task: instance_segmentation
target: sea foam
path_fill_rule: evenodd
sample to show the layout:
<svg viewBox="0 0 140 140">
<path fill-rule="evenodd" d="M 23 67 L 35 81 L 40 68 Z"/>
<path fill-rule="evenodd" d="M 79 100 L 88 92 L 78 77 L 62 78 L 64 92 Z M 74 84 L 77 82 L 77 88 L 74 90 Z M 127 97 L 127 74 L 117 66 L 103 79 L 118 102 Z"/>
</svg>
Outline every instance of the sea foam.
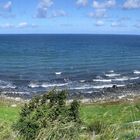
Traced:
<svg viewBox="0 0 140 140">
<path fill-rule="evenodd" d="M 127 77 L 123 77 L 121 78 L 116 78 L 112 80 L 114 81 L 126 81 L 130 79 Z"/>
<path fill-rule="evenodd" d="M 132 80 L 136 80 L 140 78 L 138 77 L 132 77 L 128 79 Z"/>
<path fill-rule="evenodd" d="M 113 87 L 114 84 L 107 84 L 105 85 L 98 85 L 100 86 L 96 85 L 98 86 L 87 85 L 81 86 L 70 88 L 72 90 L 80 90 L 93 89 L 100 89 L 109 88 Z M 124 87 L 126 85 L 118 85 L 116 84 L 117 87 Z"/>
<path fill-rule="evenodd" d="M 31 83 L 30 82 L 29 87 L 33 88 L 37 88 L 41 86 L 36 83 Z"/>
<path fill-rule="evenodd" d="M 61 72 L 55 72 L 56 75 L 61 75 L 63 73 Z"/>
<path fill-rule="evenodd" d="M 15 89 L 16 87 L 16 86 L 9 82 L 4 81 L 0 80 L 0 88 L 3 89 Z"/>
<path fill-rule="evenodd" d="M 111 82 L 113 80 L 109 79 L 93 79 L 94 82 Z"/>
<path fill-rule="evenodd" d="M 110 74 L 105 74 L 105 76 L 110 77 L 116 77 L 121 75 L 119 74 L 112 73 Z"/>
<path fill-rule="evenodd" d="M 140 74 L 140 71 L 136 70 L 134 70 L 134 74 Z"/>
<path fill-rule="evenodd" d="M 50 84 L 44 83 L 40 86 L 45 88 L 54 87 L 60 87 L 68 85 L 68 83 L 64 83 L 54 84 Z"/>
</svg>

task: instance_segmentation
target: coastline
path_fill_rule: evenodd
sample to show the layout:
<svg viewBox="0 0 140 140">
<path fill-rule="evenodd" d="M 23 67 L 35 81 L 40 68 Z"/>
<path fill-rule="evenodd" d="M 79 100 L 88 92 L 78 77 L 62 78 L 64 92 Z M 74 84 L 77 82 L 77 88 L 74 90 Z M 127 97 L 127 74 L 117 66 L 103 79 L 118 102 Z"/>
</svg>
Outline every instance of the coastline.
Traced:
<svg viewBox="0 0 140 140">
<path fill-rule="evenodd" d="M 105 88 L 102 90 L 98 92 L 82 94 L 83 93 L 75 93 L 70 92 L 68 96 L 67 103 L 69 103 L 73 101 L 73 99 L 77 99 L 78 100 L 82 103 L 85 104 L 102 103 L 107 103 L 124 102 L 128 102 L 126 101 L 132 102 L 138 100 L 140 100 L 140 84 L 136 84 L 130 85 L 130 84 L 125 87 L 118 87 L 114 86 L 111 88 Z M 22 102 L 20 103 L 28 102 L 32 97 L 45 94 L 47 92 L 35 94 L 20 94 L 16 92 L 14 93 L 0 92 L 0 100 L 9 100 L 17 102 Z"/>
</svg>

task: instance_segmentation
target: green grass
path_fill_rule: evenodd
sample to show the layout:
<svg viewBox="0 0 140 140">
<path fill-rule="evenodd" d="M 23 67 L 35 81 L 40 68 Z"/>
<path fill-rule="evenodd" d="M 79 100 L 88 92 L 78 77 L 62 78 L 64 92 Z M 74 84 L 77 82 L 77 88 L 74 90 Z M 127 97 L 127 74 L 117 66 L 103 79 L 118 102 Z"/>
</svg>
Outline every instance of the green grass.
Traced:
<svg viewBox="0 0 140 140">
<path fill-rule="evenodd" d="M 140 120 L 140 110 L 135 106 L 140 106 L 140 103 L 128 104 L 130 103 L 125 104 L 121 103 L 122 104 L 113 104 L 105 105 L 107 104 L 89 105 L 82 105 L 80 115 L 84 123 L 89 124 L 93 122 L 98 119 L 103 119 L 110 123 L 114 123 L 123 122 L 129 122 L 136 121 Z"/>
<path fill-rule="evenodd" d="M 140 120 L 140 102 L 132 103 L 127 102 L 125 103 L 120 103 L 100 104 L 81 105 L 80 114 L 84 126 L 87 127 L 92 124 L 98 126 L 97 123 L 99 121 L 104 122 L 102 123 L 108 124 L 109 127 L 108 127 L 101 133 L 99 137 L 97 135 L 97 140 L 102 140 L 100 136 L 103 136 L 104 140 L 113 140 L 114 137 L 119 137 L 118 140 L 132 140 L 139 135 L 140 135 L 140 125 L 136 126 L 135 127 L 132 123 L 129 127 L 129 122 L 138 121 Z M 15 140 L 14 135 L 14 134 L 11 127 L 12 125 L 18 118 L 20 110 L 20 106 L 18 104 L 17 107 L 11 107 L 12 104 L 16 104 L 14 102 L 4 101 L 0 101 L 0 140 Z M 85 134 L 85 137 L 89 137 L 87 135 L 88 131 L 87 131 L 82 134 Z M 106 135 L 106 134 L 110 134 L 111 135 Z M 87 138 L 84 139 L 87 140 Z"/>
<path fill-rule="evenodd" d="M 4 106 L 0 106 L 0 121 L 5 121 L 9 123 L 12 123 L 18 119 L 18 115 L 19 109 L 17 106 L 16 108 Z"/>
</svg>

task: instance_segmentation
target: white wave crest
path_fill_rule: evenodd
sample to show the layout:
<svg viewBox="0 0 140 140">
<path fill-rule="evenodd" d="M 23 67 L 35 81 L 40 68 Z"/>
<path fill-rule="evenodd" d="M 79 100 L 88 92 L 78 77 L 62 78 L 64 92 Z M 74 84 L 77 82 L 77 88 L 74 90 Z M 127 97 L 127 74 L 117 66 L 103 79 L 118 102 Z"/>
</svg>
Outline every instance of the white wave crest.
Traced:
<svg viewBox="0 0 140 140">
<path fill-rule="evenodd" d="M 140 78 L 138 77 L 132 77 L 128 79 L 132 80 L 136 80 Z"/>
<path fill-rule="evenodd" d="M 3 89 L 9 89 L 7 88 L 11 89 L 15 89 L 16 87 L 16 86 L 9 82 L 4 81 L 0 80 L 0 88 Z"/>
<path fill-rule="evenodd" d="M 37 88 L 41 86 L 36 83 L 30 83 L 28 86 L 32 88 Z"/>
<path fill-rule="evenodd" d="M 40 86 L 45 88 L 54 87 L 60 87 L 68 85 L 68 83 L 56 84 L 50 84 L 44 83 Z"/>
<path fill-rule="evenodd" d="M 135 69 L 133 73 L 136 74 L 140 74 L 140 71 L 136 70 Z"/>
<path fill-rule="evenodd" d="M 94 82 L 111 82 L 113 80 L 109 79 L 93 79 Z"/>
<path fill-rule="evenodd" d="M 114 73 L 114 70 L 111 70 L 108 72 L 113 73 Z"/>
<path fill-rule="evenodd" d="M 112 73 L 110 74 L 105 74 L 105 76 L 110 77 L 116 77 L 121 75 L 119 74 Z"/>
<path fill-rule="evenodd" d="M 77 87 L 69 88 L 72 90 L 80 90 L 93 89 L 100 89 L 109 88 L 113 87 L 113 84 L 109 84 L 105 85 L 93 86 L 92 85 L 90 86 L 91 85 L 87 86 L 87 85 Z M 118 87 L 124 87 L 126 85 L 115 85 Z"/>
<path fill-rule="evenodd" d="M 84 80 L 80 80 L 81 83 L 84 83 L 86 81 Z"/>
<path fill-rule="evenodd" d="M 121 77 L 123 78 L 118 78 L 112 80 L 114 81 L 126 81 L 130 79 L 127 77 Z"/>
<path fill-rule="evenodd" d="M 56 75 L 61 75 L 63 73 L 61 72 L 55 72 Z"/>
</svg>

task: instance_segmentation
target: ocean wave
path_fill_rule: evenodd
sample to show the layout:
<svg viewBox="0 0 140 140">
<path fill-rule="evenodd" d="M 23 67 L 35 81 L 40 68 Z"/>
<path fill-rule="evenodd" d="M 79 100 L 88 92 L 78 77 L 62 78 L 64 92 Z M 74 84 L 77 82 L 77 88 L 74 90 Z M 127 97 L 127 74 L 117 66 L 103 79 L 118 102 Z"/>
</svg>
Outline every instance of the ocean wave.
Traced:
<svg viewBox="0 0 140 140">
<path fill-rule="evenodd" d="M 111 79 L 93 79 L 94 82 L 111 82 L 113 80 Z"/>
<path fill-rule="evenodd" d="M 2 86 L 0 84 L 0 88 L 3 89 L 15 89 L 17 87 L 13 85 L 8 84 L 10 85 Z"/>
<path fill-rule="evenodd" d="M 136 80 L 140 78 L 138 77 L 132 77 L 128 79 L 132 80 Z"/>
<path fill-rule="evenodd" d="M 111 70 L 108 72 L 113 73 L 114 73 L 114 70 Z"/>
<path fill-rule="evenodd" d="M 114 81 L 128 81 L 130 79 L 127 77 L 123 77 L 121 78 L 116 78 L 112 80 Z"/>
<path fill-rule="evenodd" d="M 61 75 L 63 73 L 61 72 L 55 72 L 56 75 Z"/>
<path fill-rule="evenodd" d="M 136 74 L 140 74 L 140 71 L 136 70 L 135 69 L 133 73 Z"/>
<path fill-rule="evenodd" d="M 116 77 L 121 75 L 119 74 L 112 73 L 110 74 L 105 74 L 105 76 L 110 77 Z"/>
<path fill-rule="evenodd" d="M 68 85 L 68 83 L 64 83 L 52 84 L 45 83 L 41 84 L 35 83 L 30 83 L 28 86 L 31 88 L 40 88 L 38 87 L 42 88 L 40 87 L 44 88 L 55 87 L 60 87 Z"/>
<path fill-rule="evenodd" d="M 71 87 L 68 89 L 73 90 L 82 90 L 89 89 L 93 89 L 93 86 L 87 85 L 82 85 L 84 86 Z"/>
<path fill-rule="evenodd" d="M 72 90 L 80 90 L 93 89 L 100 89 L 109 88 L 113 87 L 114 84 L 108 84 L 106 85 L 101 85 L 97 86 L 87 85 L 77 87 L 69 88 Z M 117 87 L 124 87 L 126 85 L 118 85 L 116 84 Z"/>
<path fill-rule="evenodd" d="M 11 94 L 15 95 L 13 94 L 18 95 L 30 95 L 30 92 L 26 92 L 18 91 L 9 91 L 11 92 L 7 91 L 2 91 L 2 94 Z"/>
<path fill-rule="evenodd" d="M 15 89 L 16 87 L 16 86 L 9 82 L 4 81 L 0 80 L 0 88 L 3 89 Z"/>
<path fill-rule="evenodd" d="M 81 83 L 84 83 L 86 81 L 84 80 L 80 80 Z"/>
<path fill-rule="evenodd" d="M 32 88 L 37 88 L 41 86 L 36 83 L 30 83 L 28 86 Z"/>
<path fill-rule="evenodd" d="M 50 84 L 44 83 L 40 86 L 44 88 L 55 87 L 62 87 L 68 85 L 68 83 L 64 83 L 54 84 Z"/>
</svg>

